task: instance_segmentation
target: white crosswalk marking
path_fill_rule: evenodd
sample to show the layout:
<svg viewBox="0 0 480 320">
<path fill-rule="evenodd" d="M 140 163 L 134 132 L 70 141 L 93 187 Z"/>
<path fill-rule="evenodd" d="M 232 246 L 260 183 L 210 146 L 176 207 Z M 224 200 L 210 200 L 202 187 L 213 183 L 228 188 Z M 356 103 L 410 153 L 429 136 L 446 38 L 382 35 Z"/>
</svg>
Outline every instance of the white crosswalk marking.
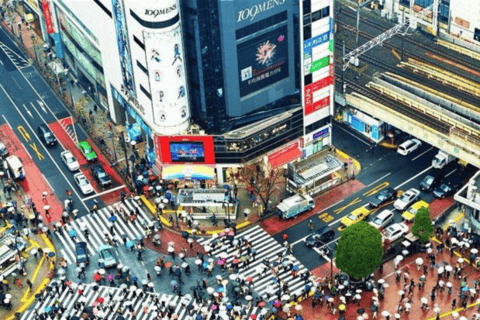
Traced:
<svg viewBox="0 0 480 320">
<path fill-rule="evenodd" d="M 117 214 L 115 222 L 111 223 L 111 213 L 115 205 L 112 205 L 101 209 L 96 213 L 84 216 L 67 223 L 65 227 L 60 228 L 56 235 L 62 244 L 63 248 L 61 251 L 62 255 L 67 261 L 68 264 L 75 263 L 76 259 L 75 248 L 76 242 L 85 241 L 90 255 L 95 255 L 98 251 L 99 247 L 106 244 L 105 233 L 117 240 L 119 244 L 123 244 L 122 235 L 125 235 L 130 240 L 145 236 L 144 223 L 148 225 L 151 221 L 146 212 L 136 204 L 132 203 L 127 199 L 124 206 L 121 202 L 118 204 L 122 210 L 129 212 L 138 208 L 140 213 L 134 222 L 129 221 L 127 222 L 123 220 L 123 216 Z M 74 238 L 69 235 L 70 227 L 76 234 Z M 88 240 L 84 233 L 85 227 L 88 231 Z M 113 225 L 113 235 L 110 229 Z"/>
<path fill-rule="evenodd" d="M 240 262 L 240 266 L 239 275 L 253 278 L 252 287 L 263 298 L 267 300 L 272 297 L 274 292 L 278 290 L 279 285 L 274 282 L 274 277 L 270 270 L 263 272 L 259 271 L 266 265 L 262 262 L 266 259 L 272 263 L 286 257 L 286 248 L 280 244 L 260 226 L 256 226 L 236 234 L 235 239 L 248 239 L 256 253 L 255 262 L 250 258 L 250 264 L 245 267 L 244 263 Z M 227 264 L 231 263 L 238 251 L 225 237 L 216 239 L 212 238 L 204 238 L 197 240 L 202 246 L 211 246 L 214 242 L 221 243 L 209 252 L 220 259 L 222 253 L 226 253 Z M 291 294 L 301 295 L 305 287 L 305 283 L 300 276 L 293 277 L 289 268 L 283 268 L 276 274 L 283 282 L 287 283 Z M 298 274 L 304 273 L 306 269 L 293 255 L 289 255 L 288 257 L 292 264 L 298 268 Z M 242 254 L 247 254 L 245 249 Z M 225 271 L 227 278 L 228 273 Z"/>
<path fill-rule="evenodd" d="M 84 285 L 83 299 L 86 307 L 91 307 L 101 296 L 104 300 L 97 315 L 98 316 L 101 312 L 105 313 L 103 319 L 110 320 L 115 320 L 118 316 L 117 310 L 128 302 L 135 312 L 137 320 L 152 320 L 157 316 L 156 312 L 166 311 L 171 304 L 174 311 L 178 316 L 178 320 L 194 319 L 202 313 L 201 308 L 207 307 L 210 319 L 212 301 L 210 301 L 200 304 L 187 295 L 180 298 L 178 295 L 172 295 L 157 293 L 144 293 L 137 295 L 132 291 L 128 290 L 125 294 L 121 288 L 101 286 L 95 291 L 93 283 Z M 70 292 L 68 287 L 63 290 L 60 285 L 59 292 L 55 292 L 48 290 L 43 293 L 42 301 L 39 301 L 21 316 L 20 320 L 34 320 L 36 313 L 41 314 L 47 311 L 55 305 L 64 307 L 67 310 L 61 314 L 64 316 L 75 316 L 80 317 L 83 312 L 83 307 L 75 311 L 74 307 L 82 298 L 76 289 Z M 261 311 L 256 307 L 250 307 L 245 305 L 240 307 L 248 317 L 252 314 L 258 315 Z M 225 302 L 219 305 L 219 316 L 226 319 Z M 128 311 L 125 311 L 122 316 L 127 320 L 133 320 L 132 314 Z M 153 303 L 155 299 L 159 299 L 157 303 Z M 189 315 L 190 307 L 192 310 Z"/>
</svg>

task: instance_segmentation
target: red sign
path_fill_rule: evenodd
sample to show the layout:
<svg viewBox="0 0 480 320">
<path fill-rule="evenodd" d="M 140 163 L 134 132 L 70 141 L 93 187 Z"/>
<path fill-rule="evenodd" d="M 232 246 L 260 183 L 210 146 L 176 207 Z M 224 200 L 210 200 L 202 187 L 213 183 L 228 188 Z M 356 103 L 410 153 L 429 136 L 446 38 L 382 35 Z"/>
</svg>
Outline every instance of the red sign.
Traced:
<svg viewBox="0 0 480 320">
<path fill-rule="evenodd" d="M 330 98 L 329 96 L 316 102 L 313 102 L 313 93 L 329 85 L 332 85 L 334 80 L 333 76 L 330 75 L 305 87 L 305 94 L 304 92 L 305 100 L 305 115 L 307 115 L 326 106 L 330 104 Z"/>
<path fill-rule="evenodd" d="M 297 158 L 302 155 L 302 153 L 298 148 L 298 141 L 294 141 L 296 142 L 291 144 L 287 146 L 286 146 L 278 151 L 273 153 L 268 156 L 268 160 L 272 167 L 276 168 Z"/>
<path fill-rule="evenodd" d="M 47 29 L 47 33 L 50 34 L 54 33 L 53 23 L 52 22 L 52 18 L 49 6 L 48 0 L 42 0 L 42 4 L 43 12 L 46 24 Z"/>
<path fill-rule="evenodd" d="M 470 28 L 470 22 L 467 21 L 458 17 L 457 18 L 456 16 L 455 21 L 456 24 L 468 29 Z"/>
<path fill-rule="evenodd" d="M 173 161 L 171 151 L 171 143 L 182 143 L 187 144 L 190 142 L 194 144 L 197 143 L 197 147 L 199 142 L 203 144 L 203 156 L 204 160 L 200 162 L 203 164 L 215 164 L 214 143 L 213 136 L 156 136 L 155 134 L 154 138 L 155 150 L 157 159 L 163 164 L 173 164 L 192 163 L 188 161 L 183 162 L 181 161 Z M 194 151 L 201 153 L 201 148 Z M 198 154 L 199 158 L 202 155 Z"/>
</svg>

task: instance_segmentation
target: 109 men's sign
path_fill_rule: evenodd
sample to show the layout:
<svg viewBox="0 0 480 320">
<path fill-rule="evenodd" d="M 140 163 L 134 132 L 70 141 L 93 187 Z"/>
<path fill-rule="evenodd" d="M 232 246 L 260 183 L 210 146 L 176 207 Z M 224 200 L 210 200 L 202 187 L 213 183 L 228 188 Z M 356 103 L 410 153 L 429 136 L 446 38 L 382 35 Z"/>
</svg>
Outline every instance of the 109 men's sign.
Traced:
<svg viewBox="0 0 480 320">
<path fill-rule="evenodd" d="M 264 12 L 272 9 L 276 6 L 284 4 L 287 0 L 268 0 L 260 4 L 256 4 L 249 8 L 247 8 L 238 12 L 238 17 L 237 22 L 241 22 L 245 20 L 248 20 L 253 21 L 257 15 L 258 15 Z"/>
</svg>

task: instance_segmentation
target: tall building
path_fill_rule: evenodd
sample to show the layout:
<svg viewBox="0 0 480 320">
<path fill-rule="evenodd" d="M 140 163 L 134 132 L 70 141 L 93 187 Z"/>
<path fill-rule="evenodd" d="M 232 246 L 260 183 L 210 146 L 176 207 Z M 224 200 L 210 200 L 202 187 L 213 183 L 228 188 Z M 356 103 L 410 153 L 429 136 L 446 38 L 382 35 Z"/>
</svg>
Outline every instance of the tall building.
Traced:
<svg viewBox="0 0 480 320">
<path fill-rule="evenodd" d="M 204 179 L 216 178 L 218 182 L 228 181 L 230 174 L 244 162 L 263 161 L 275 167 L 282 166 L 291 161 L 309 156 L 331 145 L 331 117 L 333 113 L 333 0 L 208 0 L 148 0 L 139 2 L 132 0 L 104 0 L 84 1 L 40 0 L 37 11 L 44 38 L 71 69 L 76 78 L 90 90 L 98 104 L 109 110 L 114 121 L 141 128 L 148 147 L 154 155 L 156 167 L 165 179 L 181 178 Z M 27 7 L 34 0 L 24 0 Z"/>
</svg>

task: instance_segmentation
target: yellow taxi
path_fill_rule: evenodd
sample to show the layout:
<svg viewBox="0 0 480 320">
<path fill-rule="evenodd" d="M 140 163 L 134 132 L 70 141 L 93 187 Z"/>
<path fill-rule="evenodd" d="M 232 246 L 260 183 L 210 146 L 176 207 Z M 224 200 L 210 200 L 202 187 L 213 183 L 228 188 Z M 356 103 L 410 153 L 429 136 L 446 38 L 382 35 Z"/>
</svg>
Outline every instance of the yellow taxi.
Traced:
<svg viewBox="0 0 480 320">
<path fill-rule="evenodd" d="M 404 220 L 409 222 L 413 220 L 418 210 L 422 207 L 429 208 L 429 204 L 426 202 L 422 200 L 420 200 L 411 205 L 407 210 L 403 212 L 402 217 Z"/>
<path fill-rule="evenodd" d="M 361 207 L 354 210 L 349 214 L 343 218 L 342 218 L 340 222 L 342 227 L 347 227 L 356 223 L 366 218 L 371 212 L 370 210 L 369 210 L 365 207 Z"/>
</svg>

